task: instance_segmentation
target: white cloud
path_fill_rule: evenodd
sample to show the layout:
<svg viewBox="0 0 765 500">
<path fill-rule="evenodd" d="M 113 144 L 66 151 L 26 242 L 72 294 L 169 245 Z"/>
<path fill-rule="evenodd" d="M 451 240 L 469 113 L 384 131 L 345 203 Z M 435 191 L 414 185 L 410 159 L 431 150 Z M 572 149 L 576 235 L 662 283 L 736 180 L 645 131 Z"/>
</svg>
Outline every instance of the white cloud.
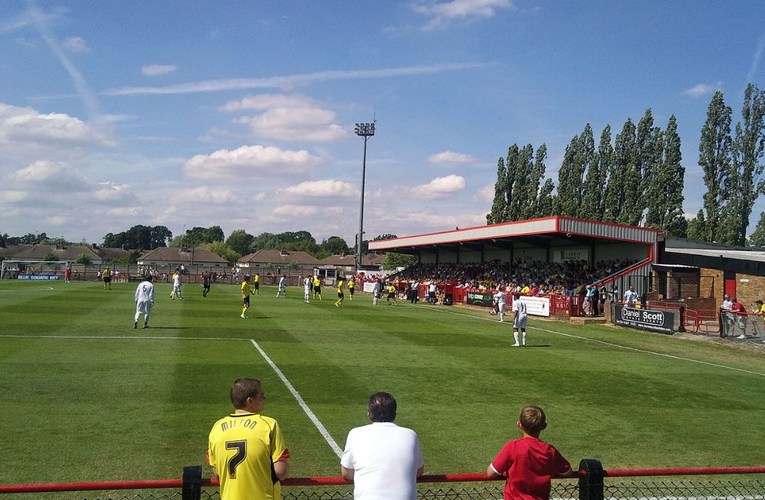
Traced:
<svg viewBox="0 0 765 500">
<path fill-rule="evenodd" d="M 90 51 L 87 42 L 83 39 L 79 37 L 69 37 L 62 43 L 62 47 L 66 50 L 73 53 L 86 53 Z"/>
<path fill-rule="evenodd" d="M 60 113 L 42 114 L 31 108 L 14 106 L 0 103 L 0 154 L 5 160 L 14 159 L 25 161 L 30 158 L 59 159 L 82 155 L 81 149 L 85 146 L 109 146 L 113 144 L 105 129 L 96 128 L 74 117 Z"/>
<path fill-rule="evenodd" d="M 244 78 L 213 80 L 160 87 L 129 87 L 113 89 L 105 91 L 104 95 L 143 95 L 180 94 L 204 92 L 214 92 L 263 88 L 292 89 L 296 87 L 341 80 L 377 79 L 436 74 L 448 71 L 470 70 L 486 66 L 486 63 L 456 63 L 452 64 L 440 64 L 429 66 L 415 66 L 369 70 L 347 70 L 325 71 L 312 73 L 262 78 Z"/>
<path fill-rule="evenodd" d="M 213 189 L 205 186 L 201 186 L 193 189 L 181 190 L 173 196 L 177 202 L 186 202 L 191 204 L 198 203 L 203 203 L 207 205 L 212 204 L 229 204 L 237 202 L 237 198 L 232 191 L 224 189 Z"/>
<path fill-rule="evenodd" d="M 336 123 L 336 113 L 323 107 L 311 98 L 300 95 L 281 95 L 263 94 L 244 97 L 242 100 L 229 102 L 220 108 L 225 112 L 235 112 L 255 110 L 261 113 L 236 119 L 235 123 L 247 125 L 255 137 L 263 137 L 280 140 L 296 140 L 314 142 L 325 142 L 332 141 L 345 137 L 346 131 Z"/>
<path fill-rule="evenodd" d="M 70 222 L 70 219 L 67 217 L 59 215 L 55 215 L 46 217 L 46 222 L 53 226 L 62 226 Z"/>
<path fill-rule="evenodd" d="M 29 193 L 25 191 L 11 190 L 0 191 L 0 203 L 15 203 L 23 201 L 29 197 Z"/>
<path fill-rule="evenodd" d="M 274 215 L 281 216 L 292 216 L 301 217 L 314 215 L 318 214 L 318 208 L 314 206 L 300 205 L 283 205 L 275 208 L 272 212 Z"/>
<path fill-rule="evenodd" d="M 243 182 L 256 179 L 263 176 L 281 176 L 304 172 L 322 164 L 323 160 L 303 150 L 295 151 L 256 145 L 254 146 L 244 146 L 234 150 L 221 149 L 208 155 L 197 155 L 188 160 L 184 166 L 184 171 L 189 177 L 212 180 L 223 179 L 236 179 Z"/>
<path fill-rule="evenodd" d="M 317 197 L 331 198 L 329 197 L 355 197 L 359 195 L 359 190 L 352 184 L 346 182 L 334 180 L 320 180 L 318 181 L 311 181 L 303 182 L 297 185 L 286 188 L 279 191 L 279 195 L 294 196 Z"/>
<path fill-rule="evenodd" d="M 176 71 L 178 66 L 172 65 L 147 65 L 142 67 L 141 72 L 145 75 L 150 76 L 165 75 Z"/>
<path fill-rule="evenodd" d="M 38 190 L 63 191 L 72 192 L 85 191 L 88 183 L 85 178 L 68 166 L 61 163 L 41 160 L 35 162 L 16 172 L 11 176 L 11 182 L 33 187 Z"/>
<path fill-rule="evenodd" d="M 414 187 L 408 190 L 412 197 L 428 199 L 441 197 L 459 192 L 465 188 L 465 180 L 462 176 L 454 175 L 450 175 L 445 177 L 439 177 L 426 184 Z"/>
<path fill-rule="evenodd" d="M 693 98 L 701 97 L 712 93 L 721 88 L 722 84 L 719 82 L 716 84 L 705 84 L 701 83 L 687 90 L 683 91 L 683 94 Z"/>
<path fill-rule="evenodd" d="M 112 204 L 129 202 L 135 200 L 135 195 L 132 189 L 132 187 L 126 184 L 120 184 L 108 182 L 100 183 L 100 187 L 94 190 L 93 197 L 96 201 L 105 202 Z"/>
<path fill-rule="evenodd" d="M 427 161 L 432 164 L 439 163 L 472 163 L 477 162 L 475 158 L 471 156 L 466 154 L 449 151 L 445 151 L 430 156 Z"/>
<path fill-rule="evenodd" d="M 465 228 L 482 226 L 486 224 L 485 213 L 471 213 L 467 211 L 439 211 L 416 209 L 399 211 L 394 214 L 386 210 L 382 210 L 374 214 L 374 219 L 376 223 L 390 232 L 399 236 L 410 234 L 418 234 L 432 230 L 448 230 L 454 228 Z M 412 228 L 418 228 L 416 232 L 412 233 Z"/>
<path fill-rule="evenodd" d="M 124 207 L 116 207 L 111 209 L 106 212 L 108 216 L 117 218 L 140 219 L 145 218 L 147 214 L 145 212 L 143 208 L 139 206 L 128 206 Z"/>
<path fill-rule="evenodd" d="M 423 3 L 417 4 L 413 7 L 416 11 L 431 17 L 425 27 L 426 30 L 436 29 L 444 26 L 454 19 L 487 18 L 493 17 L 499 9 L 504 9 L 512 7 L 512 2 L 509 0 L 452 0 L 447 2 Z"/>
<path fill-rule="evenodd" d="M 487 207 L 493 202 L 495 191 L 495 186 L 493 183 L 486 185 L 478 191 L 476 193 L 474 196 L 474 201 L 488 204 Z"/>
</svg>

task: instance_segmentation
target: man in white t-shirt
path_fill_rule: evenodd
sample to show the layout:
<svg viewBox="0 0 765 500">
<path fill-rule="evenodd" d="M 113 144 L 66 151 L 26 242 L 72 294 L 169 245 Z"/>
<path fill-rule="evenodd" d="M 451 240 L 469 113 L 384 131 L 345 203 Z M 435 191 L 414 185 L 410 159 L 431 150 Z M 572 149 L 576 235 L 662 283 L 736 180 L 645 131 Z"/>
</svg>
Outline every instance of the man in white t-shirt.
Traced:
<svg viewBox="0 0 765 500">
<path fill-rule="evenodd" d="M 504 322 L 504 316 L 506 305 L 506 297 L 504 291 L 498 290 L 494 296 L 494 301 L 496 305 L 497 313 L 499 318 L 499 322 Z"/>
<path fill-rule="evenodd" d="M 134 329 L 137 328 L 139 319 L 142 313 L 144 316 L 144 328 L 148 328 L 148 324 L 149 318 L 154 301 L 154 287 L 152 281 L 152 276 L 148 275 L 138 286 L 134 295 L 136 306 L 136 310 L 134 318 Z"/>
<path fill-rule="evenodd" d="M 371 396 L 368 403 L 367 417 L 373 423 L 352 429 L 347 436 L 345 450 L 341 458 L 341 473 L 343 478 L 354 483 L 354 499 L 377 500 L 417 500 L 416 480 L 424 472 L 424 461 L 417 434 L 413 430 L 399 426 L 394 423 L 397 409 L 396 401 L 390 393 L 378 392 Z"/>
<path fill-rule="evenodd" d="M 520 300 L 520 294 L 516 293 L 513 297 L 512 308 L 514 315 L 513 329 L 514 341 L 513 347 L 523 346 L 527 345 L 526 344 L 527 308 L 527 306 L 524 302 Z M 521 335 L 521 343 L 519 343 L 519 331 Z"/>
<path fill-rule="evenodd" d="M 635 307 L 638 295 L 635 291 L 633 286 L 629 286 L 628 290 L 624 293 L 624 301 L 627 307 Z"/>
</svg>

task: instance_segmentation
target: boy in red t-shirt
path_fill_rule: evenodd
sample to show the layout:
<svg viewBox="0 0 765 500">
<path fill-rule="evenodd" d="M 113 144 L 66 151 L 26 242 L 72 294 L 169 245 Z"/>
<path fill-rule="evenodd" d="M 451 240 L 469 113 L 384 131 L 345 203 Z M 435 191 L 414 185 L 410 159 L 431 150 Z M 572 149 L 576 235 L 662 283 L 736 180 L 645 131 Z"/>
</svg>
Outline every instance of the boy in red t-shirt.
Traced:
<svg viewBox="0 0 765 500">
<path fill-rule="evenodd" d="M 504 489 L 504 500 L 516 499 L 533 500 L 550 498 L 551 478 L 576 477 L 577 473 L 572 470 L 570 464 L 555 447 L 540 440 L 538 435 L 547 427 L 545 413 L 540 407 L 531 405 L 522 408 L 517 426 L 524 433 L 522 438 L 507 442 L 487 468 L 487 478 L 508 477 Z"/>
</svg>

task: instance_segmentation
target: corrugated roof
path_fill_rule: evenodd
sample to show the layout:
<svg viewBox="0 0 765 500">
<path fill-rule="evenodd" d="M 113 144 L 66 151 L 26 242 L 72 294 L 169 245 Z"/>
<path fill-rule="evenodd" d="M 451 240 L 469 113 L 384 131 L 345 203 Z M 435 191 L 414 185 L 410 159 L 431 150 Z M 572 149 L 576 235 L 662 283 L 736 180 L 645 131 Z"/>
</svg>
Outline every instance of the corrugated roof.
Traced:
<svg viewBox="0 0 765 500">
<path fill-rule="evenodd" d="M 511 241 L 517 238 L 548 240 L 555 237 L 562 238 L 578 237 L 590 239 L 605 239 L 646 244 L 654 244 L 663 238 L 663 231 L 652 229 L 598 221 L 559 216 L 511 222 L 411 236 L 406 236 L 387 240 L 369 241 L 370 250 L 381 251 L 441 245 L 455 244 L 494 242 L 502 240 Z"/>
</svg>

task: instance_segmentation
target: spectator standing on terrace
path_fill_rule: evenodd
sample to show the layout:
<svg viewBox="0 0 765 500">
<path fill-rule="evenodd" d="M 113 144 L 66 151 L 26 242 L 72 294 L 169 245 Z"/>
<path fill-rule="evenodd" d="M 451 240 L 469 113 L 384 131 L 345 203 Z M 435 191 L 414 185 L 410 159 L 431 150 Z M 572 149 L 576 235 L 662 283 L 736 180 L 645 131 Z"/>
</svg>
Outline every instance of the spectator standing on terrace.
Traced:
<svg viewBox="0 0 765 500">
<path fill-rule="evenodd" d="M 148 324 L 149 318 L 154 302 L 154 287 L 152 281 L 152 276 L 148 274 L 143 281 L 139 283 L 135 292 L 134 297 L 136 305 L 136 309 L 134 319 L 134 329 L 138 328 L 138 321 L 142 313 L 144 316 L 144 323 L 143 328 L 149 328 Z"/>
<path fill-rule="evenodd" d="M 723 321 L 723 332 L 726 337 L 732 330 L 734 326 L 735 322 L 734 316 L 731 312 L 731 310 L 733 303 L 728 294 L 724 294 L 724 297 L 721 305 L 721 309 L 720 314 Z"/>
<path fill-rule="evenodd" d="M 762 322 L 765 317 L 765 307 L 762 300 L 757 300 L 754 305 L 753 310 L 753 315 L 756 316 L 752 318 L 752 322 L 755 336 L 758 336 L 763 326 Z"/>
<path fill-rule="evenodd" d="M 387 392 L 377 392 L 368 399 L 367 416 L 371 424 L 352 429 L 348 434 L 344 451 L 341 460 L 341 474 L 343 478 L 354 483 L 354 498 L 376 500 L 413 500 L 417 499 L 416 480 L 424 472 L 424 461 L 417 434 L 412 430 L 395 424 L 397 405 L 395 398 Z"/>
<path fill-rule="evenodd" d="M 428 297 L 429 301 L 432 305 L 436 303 L 436 295 L 437 287 L 436 282 L 432 281 L 429 283 L 428 290 Z"/>
<path fill-rule="evenodd" d="M 487 478 L 491 479 L 505 476 L 507 478 L 504 489 L 504 499 L 509 500 L 517 499 L 546 500 L 550 498 L 551 478 L 576 477 L 576 473 L 571 468 L 570 464 L 555 447 L 538 439 L 541 433 L 547 427 L 545 413 L 540 407 L 531 405 L 522 408 L 517 425 L 523 434 L 522 438 L 507 442 L 487 468 Z"/>
<path fill-rule="evenodd" d="M 737 298 L 733 297 L 731 306 L 730 311 L 736 321 L 738 325 L 741 330 L 741 334 L 736 338 L 742 339 L 746 338 L 745 332 L 746 326 L 746 322 L 747 314 L 745 308 L 741 302 L 739 302 Z"/>
<path fill-rule="evenodd" d="M 214 424 L 209 434 L 207 460 L 220 482 L 220 495 L 222 500 L 281 499 L 281 480 L 288 478 L 290 451 L 286 448 L 279 424 L 275 419 L 261 414 L 265 403 L 265 397 L 260 380 L 248 378 L 240 378 L 235 381 L 230 390 L 230 398 L 234 408 L 234 413 L 220 419 Z"/>
<path fill-rule="evenodd" d="M 629 286 L 628 290 L 624 293 L 624 302 L 627 307 L 635 307 L 638 295 L 635 291 L 633 286 Z"/>
<path fill-rule="evenodd" d="M 598 291 L 597 287 L 593 284 L 587 286 L 587 296 L 589 300 L 590 304 L 591 311 L 593 316 L 599 316 L 599 308 Z"/>
<path fill-rule="evenodd" d="M 514 315 L 513 329 L 514 341 L 513 347 L 517 347 L 521 345 L 526 346 L 526 340 L 527 312 L 527 306 L 524 302 L 520 300 L 520 293 L 515 293 L 513 297 L 512 308 Z M 522 336 L 522 344 L 519 344 L 519 330 Z"/>
</svg>

